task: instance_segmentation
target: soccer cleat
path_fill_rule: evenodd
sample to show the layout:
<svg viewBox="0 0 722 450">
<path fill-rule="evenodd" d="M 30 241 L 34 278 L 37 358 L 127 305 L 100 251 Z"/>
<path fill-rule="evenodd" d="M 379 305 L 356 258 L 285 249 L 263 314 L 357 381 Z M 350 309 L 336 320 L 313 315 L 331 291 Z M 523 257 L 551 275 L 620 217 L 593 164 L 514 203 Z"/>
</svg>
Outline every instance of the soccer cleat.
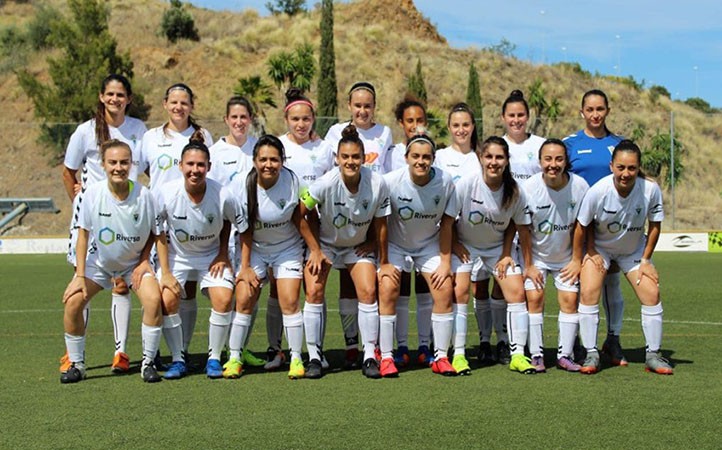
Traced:
<svg viewBox="0 0 722 450">
<path fill-rule="evenodd" d="M 187 369 L 186 364 L 182 361 L 173 361 L 167 369 L 163 377 L 168 380 L 177 379 L 184 377 L 187 373 Z"/>
<path fill-rule="evenodd" d="M 243 349 L 241 357 L 242 364 L 252 367 L 261 367 L 266 365 L 266 361 L 262 359 L 257 357 L 249 350 Z"/>
<path fill-rule="evenodd" d="M 458 354 L 453 357 L 452 365 L 457 374 L 462 376 L 471 375 L 471 370 L 468 361 L 464 355 Z"/>
<path fill-rule="evenodd" d="M 434 356 L 427 345 L 423 345 L 418 348 L 417 353 L 417 361 L 419 365 L 426 366 L 431 366 L 434 361 Z"/>
<path fill-rule="evenodd" d="M 359 352 L 358 348 L 355 347 L 351 348 L 347 348 L 345 353 L 344 370 L 355 370 L 359 368 Z"/>
<path fill-rule="evenodd" d="M 141 376 L 144 382 L 151 383 L 160 382 L 162 379 L 157 370 L 154 362 L 147 364 L 144 362 L 141 368 Z"/>
<path fill-rule="evenodd" d="M 186 373 L 195 373 L 200 372 L 200 366 L 194 363 L 191 358 L 191 354 L 187 351 L 183 351 L 182 354 L 186 369 Z"/>
<path fill-rule="evenodd" d="M 305 374 L 305 378 L 316 379 L 320 379 L 323 375 L 323 370 L 321 361 L 317 359 L 313 359 L 308 363 L 308 367 Z"/>
<path fill-rule="evenodd" d="M 60 375 L 60 382 L 63 384 L 76 383 L 86 378 L 86 369 L 83 363 L 79 362 L 71 362 L 67 370 Z"/>
<path fill-rule="evenodd" d="M 490 366 L 496 364 L 492 350 L 490 342 L 481 342 L 480 344 L 478 356 L 479 362 L 482 366 Z"/>
<path fill-rule="evenodd" d="M 303 378 L 305 375 L 305 371 L 302 360 L 298 358 L 292 358 L 290 364 L 290 369 L 288 373 L 288 378 L 293 380 Z"/>
<path fill-rule="evenodd" d="M 496 346 L 496 359 L 499 363 L 503 365 L 507 365 L 511 363 L 511 359 L 512 359 L 508 343 L 504 341 L 499 341 Z"/>
<path fill-rule="evenodd" d="M 59 369 L 60 373 L 64 373 L 68 371 L 71 367 L 72 363 L 69 358 L 67 351 L 60 359 L 59 361 L 60 365 Z"/>
<path fill-rule="evenodd" d="M 153 361 L 154 365 L 154 368 L 159 371 L 163 371 L 167 370 L 167 368 L 165 364 L 163 364 L 162 359 L 160 353 L 160 351 L 157 351 Z"/>
<path fill-rule="evenodd" d="M 211 379 L 217 379 L 223 377 L 223 369 L 221 365 L 219 360 L 215 359 L 208 359 L 207 364 L 205 369 L 207 377 Z"/>
<path fill-rule="evenodd" d="M 368 378 L 377 379 L 381 378 L 381 375 L 378 361 L 374 358 L 367 358 L 362 365 L 362 374 Z"/>
<path fill-rule="evenodd" d="M 408 366 L 410 361 L 410 357 L 409 350 L 407 346 L 399 346 L 399 347 L 394 354 L 394 362 L 397 367 L 404 367 Z"/>
<path fill-rule="evenodd" d="M 394 362 L 394 358 L 388 357 L 382 359 L 380 365 L 380 373 L 381 377 L 388 378 L 393 378 L 398 377 L 399 373 L 397 368 Z"/>
<path fill-rule="evenodd" d="M 625 357 L 620 343 L 619 336 L 609 334 L 602 347 L 602 352 L 610 358 L 612 365 L 617 366 L 628 366 L 628 362 Z"/>
<path fill-rule="evenodd" d="M 542 373 L 546 372 L 546 369 L 543 356 L 533 356 L 531 359 L 531 363 L 535 368 L 537 373 Z"/>
<path fill-rule="evenodd" d="M 267 351 L 267 361 L 264 366 L 264 369 L 270 371 L 276 370 L 280 368 L 284 365 L 286 361 L 286 357 L 285 353 L 281 350 L 277 350 L 269 347 Z"/>
<path fill-rule="evenodd" d="M 523 374 L 536 374 L 537 372 L 535 366 L 531 364 L 531 360 L 522 354 L 515 354 L 511 356 L 511 361 L 509 364 L 509 369 Z"/>
<path fill-rule="evenodd" d="M 562 356 L 564 357 L 558 358 L 556 366 L 560 369 L 570 372 L 578 372 L 581 370 L 581 366 L 573 361 L 572 359 L 567 356 Z"/>
<path fill-rule="evenodd" d="M 574 343 L 573 350 L 573 360 L 578 363 L 582 363 L 586 359 L 587 353 L 586 349 L 582 346 L 579 337 L 577 336 Z"/>
<path fill-rule="evenodd" d="M 130 370 L 129 363 L 129 357 L 126 353 L 122 352 L 117 352 L 114 356 L 113 361 L 111 367 L 111 372 L 115 374 L 121 374 L 126 373 Z"/>
<path fill-rule="evenodd" d="M 663 375 L 673 375 L 673 369 L 668 360 L 662 357 L 659 353 L 655 352 L 647 352 L 646 354 L 645 371 L 652 372 Z"/>
<path fill-rule="evenodd" d="M 581 367 L 580 372 L 584 374 L 594 374 L 599 371 L 600 363 L 600 357 L 598 351 L 587 351 L 587 355 Z"/>
<path fill-rule="evenodd" d="M 431 366 L 433 373 L 440 374 L 444 376 L 453 376 L 457 375 L 455 368 L 449 362 L 448 357 L 442 357 L 434 360 L 431 364 Z"/>
<path fill-rule="evenodd" d="M 323 370 L 327 370 L 330 368 L 330 364 L 323 353 L 321 353 L 321 366 Z"/>
<path fill-rule="evenodd" d="M 242 374 L 242 369 L 243 365 L 241 360 L 237 358 L 232 358 L 227 361 L 223 366 L 222 376 L 227 379 L 235 379 L 239 378 Z"/>
</svg>

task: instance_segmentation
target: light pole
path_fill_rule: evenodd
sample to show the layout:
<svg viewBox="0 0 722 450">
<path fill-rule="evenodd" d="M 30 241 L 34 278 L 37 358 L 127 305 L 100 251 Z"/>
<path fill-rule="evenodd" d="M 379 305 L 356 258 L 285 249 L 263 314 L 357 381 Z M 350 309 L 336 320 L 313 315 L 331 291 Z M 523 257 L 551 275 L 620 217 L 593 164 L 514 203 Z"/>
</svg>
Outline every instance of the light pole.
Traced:
<svg viewBox="0 0 722 450">
<path fill-rule="evenodd" d="M 562 46 L 561 49 L 563 53 L 563 62 L 566 62 L 567 60 L 567 48 L 566 46 Z"/>
<path fill-rule="evenodd" d="M 617 50 L 617 65 L 615 66 L 617 71 L 617 76 L 619 76 L 621 72 L 621 37 L 619 34 L 615 35 Z"/>
<path fill-rule="evenodd" d="M 542 54 L 541 63 L 544 64 L 545 62 L 545 41 L 546 37 L 545 26 L 544 22 L 545 10 L 541 10 L 540 13 L 541 17 L 542 35 Z"/>
<path fill-rule="evenodd" d="M 695 65 L 693 68 L 695 76 L 695 97 L 698 98 L 699 98 L 698 87 L 698 66 Z"/>
</svg>

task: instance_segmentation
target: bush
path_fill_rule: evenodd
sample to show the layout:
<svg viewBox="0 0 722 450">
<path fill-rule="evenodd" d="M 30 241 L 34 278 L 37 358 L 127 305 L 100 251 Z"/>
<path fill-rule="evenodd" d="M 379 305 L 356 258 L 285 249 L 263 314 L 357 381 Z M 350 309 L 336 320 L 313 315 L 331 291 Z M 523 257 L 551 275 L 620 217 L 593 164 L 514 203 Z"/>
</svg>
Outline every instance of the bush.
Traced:
<svg viewBox="0 0 722 450">
<path fill-rule="evenodd" d="M 702 98 L 696 97 L 685 99 L 684 103 L 689 106 L 701 112 L 708 114 L 717 112 L 716 108 L 712 108 L 710 104 Z"/>
<path fill-rule="evenodd" d="M 161 32 L 169 41 L 174 43 L 180 39 L 186 39 L 194 41 L 200 41 L 198 31 L 195 26 L 194 20 L 191 14 L 185 10 L 180 0 L 171 0 L 171 8 L 164 13 L 161 24 Z"/>
<path fill-rule="evenodd" d="M 51 6 L 44 5 L 36 6 L 36 10 L 34 15 L 27 27 L 27 39 L 30 45 L 36 50 L 46 48 L 51 46 L 50 38 L 52 29 L 52 25 L 60 15 L 59 11 Z"/>
</svg>

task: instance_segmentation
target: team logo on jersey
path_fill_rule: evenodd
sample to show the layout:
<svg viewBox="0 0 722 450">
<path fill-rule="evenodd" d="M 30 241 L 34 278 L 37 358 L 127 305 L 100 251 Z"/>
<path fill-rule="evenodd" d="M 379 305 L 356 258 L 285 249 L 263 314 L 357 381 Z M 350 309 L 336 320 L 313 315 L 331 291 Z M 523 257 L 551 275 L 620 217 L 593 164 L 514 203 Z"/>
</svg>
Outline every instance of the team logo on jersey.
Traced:
<svg viewBox="0 0 722 450">
<path fill-rule="evenodd" d="M 99 231 L 98 236 L 98 241 L 105 245 L 111 245 L 115 240 L 115 232 L 111 228 L 105 227 Z"/>
<path fill-rule="evenodd" d="M 187 232 L 182 229 L 179 229 L 175 230 L 175 235 L 178 242 L 183 243 L 187 242 L 190 238 L 190 236 Z"/>
<path fill-rule="evenodd" d="M 471 200 L 472 203 L 477 203 L 475 204 L 483 205 L 484 203 L 484 201 L 482 201 L 475 199 L 472 197 Z"/>
<path fill-rule="evenodd" d="M 389 206 L 390 202 L 390 198 L 388 197 L 386 197 L 382 202 L 380 206 L 381 209 L 386 208 Z"/>
<path fill-rule="evenodd" d="M 651 213 L 653 214 L 656 214 L 661 213 L 663 209 L 663 205 L 661 203 L 657 203 L 659 204 L 655 204 L 651 209 Z"/>
<path fill-rule="evenodd" d="M 101 211 L 99 213 L 100 218 L 101 217 L 108 217 L 106 218 L 112 217 L 112 214 L 110 213 L 105 213 Z"/>
<path fill-rule="evenodd" d="M 280 201 L 279 199 L 279 203 L 280 209 L 283 209 L 284 208 L 286 204 L 286 200 L 285 199 L 281 199 Z"/>
<path fill-rule="evenodd" d="M 642 209 L 641 207 L 636 207 L 635 210 L 638 216 L 641 213 Z"/>
<path fill-rule="evenodd" d="M 457 175 L 452 178 L 452 182 L 455 183 L 459 180 L 461 179 L 461 175 Z"/>
<path fill-rule="evenodd" d="M 439 195 L 435 195 L 437 196 L 434 196 L 433 200 L 434 200 L 435 205 L 438 205 L 440 201 L 440 199 L 441 199 Z"/>
<path fill-rule="evenodd" d="M 178 220 L 187 220 L 187 216 L 180 216 L 173 214 L 172 217 L 173 219 Z"/>
<path fill-rule="evenodd" d="M 614 146 L 609 146 L 607 147 L 610 153 L 611 154 L 612 154 L 614 150 Z"/>
<path fill-rule="evenodd" d="M 472 224 L 473 225 L 478 225 L 484 222 L 484 215 L 479 211 L 470 211 L 468 215 L 468 222 Z"/>
<path fill-rule="evenodd" d="M 607 226 L 608 230 L 610 233 L 615 234 L 622 230 L 623 227 L 621 223 L 614 221 L 616 222 L 609 223 Z"/>
<path fill-rule="evenodd" d="M 263 228 L 263 224 L 262 222 L 257 220 L 255 223 L 254 227 L 254 231 L 257 230 L 261 230 Z"/>
<path fill-rule="evenodd" d="M 140 216 L 138 212 L 132 214 L 134 222 L 138 222 Z"/>
<path fill-rule="evenodd" d="M 215 216 L 214 215 L 209 213 L 209 214 L 206 215 L 206 219 L 207 219 L 209 224 L 213 224 L 214 220 L 215 220 Z"/>
<path fill-rule="evenodd" d="M 369 203 L 368 199 L 364 199 L 363 201 L 362 199 L 362 206 L 366 211 L 368 208 Z"/>
<path fill-rule="evenodd" d="M 603 211 L 604 213 L 613 215 L 617 213 L 617 211 L 615 210 L 608 210 L 603 207 Z"/>
<path fill-rule="evenodd" d="M 413 199 L 412 198 L 408 198 L 399 196 L 396 198 L 400 201 L 409 203 L 413 201 Z"/>
<path fill-rule="evenodd" d="M 340 213 L 334 217 L 333 221 L 333 225 L 338 229 L 345 227 L 348 223 L 348 218 L 342 214 Z"/>
<path fill-rule="evenodd" d="M 378 153 L 367 153 L 369 154 L 365 154 L 365 159 L 364 164 L 367 165 L 371 165 L 378 159 L 379 155 Z"/>
<path fill-rule="evenodd" d="M 527 155 L 529 161 L 531 161 L 534 159 L 534 155 L 533 152 L 528 152 Z"/>
<path fill-rule="evenodd" d="M 405 221 L 412 219 L 414 215 L 414 211 L 411 207 L 407 206 L 406 206 L 399 208 L 398 213 L 401 219 Z"/>
<path fill-rule="evenodd" d="M 548 235 L 552 233 L 554 227 L 553 223 L 547 220 L 545 220 L 538 225 L 538 231 L 543 234 Z"/>
<path fill-rule="evenodd" d="M 334 206 L 340 206 L 345 207 L 346 205 L 346 203 L 344 202 L 334 202 Z"/>
<path fill-rule="evenodd" d="M 310 158 L 313 164 L 314 163 L 315 163 L 317 159 L 317 156 L 313 154 L 311 156 L 310 154 Z"/>
<path fill-rule="evenodd" d="M 167 170 L 172 167 L 176 164 L 176 162 L 171 156 L 167 154 L 162 154 L 157 160 L 157 164 L 158 168 L 164 171 Z"/>
<path fill-rule="evenodd" d="M 549 208 L 551 208 L 551 204 L 547 205 L 537 206 L 537 210 L 551 209 Z"/>
<path fill-rule="evenodd" d="M 570 201 L 569 204 L 569 209 L 572 209 L 573 210 L 577 204 L 577 202 L 575 201 Z"/>
</svg>

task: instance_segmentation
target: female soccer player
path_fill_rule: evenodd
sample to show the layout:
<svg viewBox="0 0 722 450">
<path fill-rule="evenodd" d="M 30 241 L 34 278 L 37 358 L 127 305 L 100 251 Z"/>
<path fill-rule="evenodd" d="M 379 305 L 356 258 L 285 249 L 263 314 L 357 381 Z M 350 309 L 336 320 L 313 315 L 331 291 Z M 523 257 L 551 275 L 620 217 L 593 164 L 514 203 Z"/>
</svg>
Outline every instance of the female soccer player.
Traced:
<svg viewBox="0 0 722 450">
<path fill-rule="evenodd" d="M 502 105 L 502 119 L 506 132 L 503 137 L 509 146 L 510 156 L 510 164 L 512 175 L 516 181 L 520 183 L 542 170 L 538 159 L 539 149 L 546 139 L 526 131 L 529 117 L 529 105 L 520 90 L 513 90 Z"/>
<path fill-rule="evenodd" d="M 577 220 L 587 231 L 587 252 L 581 270 L 581 296 L 579 308 L 579 326 L 582 342 L 588 354 L 581 369 L 581 373 L 592 374 L 599 370 L 599 354 L 596 347 L 599 312 L 598 304 L 605 275 L 613 261 L 617 264 L 628 280 L 641 303 L 641 322 L 646 344 L 646 370 L 654 373 L 672 375 L 673 370 L 668 361 L 660 356 L 662 333 L 662 309 L 659 290 L 659 276 L 651 260 L 659 236 L 664 215 L 661 190 L 654 181 L 646 179 L 640 168 L 641 152 L 638 146 L 629 140 L 623 140 L 613 149 L 611 167 L 612 175 L 607 176 L 590 188 L 582 203 Z M 648 232 L 645 238 L 645 223 L 648 223 Z"/>
<path fill-rule="evenodd" d="M 280 140 L 267 134 L 259 139 L 254 148 L 254 165 L 245 180 L 235 179 L 230 186 L 232 198 L 236 199 L 236 215 L 240 217 L 238 229 L 241 234 L 241 261 L 236 278 L 236 312 L 232 325 L 229 342 L 230 359 L 224 366 L 223 376 L 227 378 L 238 378 L 242 372 L 241 351 L 251 323 L 251 314 L 259 296 L 263 282 L 271 269 L 276 282 L 279 302 L 283 316 L 283 322 L 291 352 L 291 361 L 288 376 L 292 379 L 302 378 L 305 372 L 301 358 L 303 338 L 303 319 L 299 303 L 299 294 L 303 273 L 304 251 L 304 240 L 311 254 L 307 264 L 312 274 L 317 274 L 324 262 L 319 259 L 320 248 L 311 231 L 305 217 L 301 215 L 298 180 L 294 173 L 284 166 L 284 147 Z"/>
<path fill-rule="evenodd" d="M 458 207 L 453 261 L 457 296 L 462 297 L 469 289 L 472 269 L 481 269 L 493 275 L 500 286 L 507 304 L 507 321 L 509 325 L 509 333 L 511 357 L 509 369 L 523 373 L 536 373 L 535 369 L 524 355 L 524 347 L 527 341 L 529 321 L 527 307 L 525 301 L 522 271 L 509 255 L 510 242 L 505 242 L 505 234 L 513 219 L 518 232 L 523 255 L 527 268 L 531 265 L 530 239 L 528 226 L 530 222 L 525 197 L 512 177 L 509 165 L 509 149 L 505 140 L 496 136 L 492 136 L 484 141 L 478 154 L 482 170 L 473 175 L 461 179 L 457 185 L 456 193 Z M 463 346 L 455 344 L 455 351 Z"/>
<path fill-rule="evenodd" d="M 569 155 L 569 160 L 574 172 L 583 178 L 591 186 L 610 173 L 611 154 L 616 145 L 621 141 L 621 137 L 610 132 L 606 124 L 610 109 L 607 96 L 603 91 L 594 89 L 585 93 L 582 98 L 580 114 L 585 121 L 585 128 L 569 136 L 564 139 Z M 607 319 L 607 337 L 601 351 L 608 355 L 613 365 L 625 366 L 628 364 L 623 352 L 620 341 L 620 335 L 623 321 L 624 305 L 621 292 L 619 268 L 613 265 L 609 270 L 604 282 L 603 301 Z"/>
<path fill-rule="evenodd" d="M 202 132 L 196 131 L 182 151 L 179 167 L 184 178 L 168 182 L 156 191 L 159 217 L 170 238 L 168 256 L 170 273 L 182 286 L 191 278 L 200 280 L 201 290 L 210 299 L 212 308 L 209 323 L 208 361 L 206 367 L 206 373 L 209 378 L 222 378 L 221 354 L 227 338 L 231 320 L 231 302 L 233 297 L 234 279 L 228 255 L 228 246 L 231 222 L 236 220 L 231 200 L 227 199 L 227 193 L 220 183 L 205 178 L 211 167 L 209 149 L 204 145 Z M 183 339 L 178 312 L 181 296 L 165 290 L 163 294 L 163 328 L 165 338 L 172 355 L 172 363 L 164 375 L 165 379 L 177 379 L 184 376 L 187 370 L 183 352 Z"/>
<path fill-rule="evenodd" d="M 560 310 L 558 318 L 559 335 L 557 358 L 557 368 L 577 373 L 581 367 L 573 361 L 573 346 L 578 329 L 579 317 L 577 313 L 578 282 L 582 259 L 584 238 L 583 230 L 576 223 L 576 217 L 583 198 L 589 187 L 583 178 L 569 172 L 571 168 L 564 143 L 557 139 L 547 139 L 538 152 L 542 172 L 532 176 L 522 183 L 531 216 L 532 266 L 526 267 L 525 289 L 529 313 L 529 348 L 532 364 L 538 373 L 546 371 L 543 354 L 543 326 L 544 288 L 548 274 L 554 278 Z"/>
<path fill-rule="evenodd" d="M 144 134 L 141 145 L 141 170 L 146 171 L 150 178 L 150 190 L 155 193 L 161 186 L 170 181 L 183 178 L 178 167 L 181 153 L 185 145 L 189 143 L 189 139 L 198 129 L 203 133 L 204 143 L 209 148 L 213 143 L 210 133 L 199 125 L 191 115 L 194 107 L 195 97 L 190 87 L 182 83 L 176 83 L 167 88 L 164 97 L 163 106 L 168 115 L 168 121 L 161 126 L 152 129 Z M 185 298 L 180 302 L 179 312 L 183 337 L 183 351 L 187 353 L 194 330 L 197 314 L 197 303 L 195 297 L 197 279 L 189 279 L 184 289 L 186 294 Z"/>
<path fill-rule="evenodd" d="M 357 82 L 352 85 L 348 93 L 348 107 L 351 114 L 350 122 L 339 123 L 331 127 L 327 133 L 325 139 L 332 149 L 337 149 L 344 128 L 350 123 L 355 126 L 364 145 L 365 151 L 365 165 L 371 169 L 382 174 L 389 172 L 391 165 L 390 150 L 393 145 L 391 129 L 374 121 L 376 105 L 376 91 L 372 84 L 367 82 Z M 358 368 L 358 301 L 355 297 L 355 290 L 351 279 L 346 269 L 340 269 L 339 309 L 346 342 L 346 355 L 345 368 L 350 369 Z"/>
<path fill-rule="evenodd" d="M 376 263 L 374 253 L 377 243 L 378 249 L 380 278 L 390 276 L 398 283 L 399 273 L 388 263 L 386 238 L 387 234 L 386 218 L 390 213 L 388 188 L 380 175 L 363 166 L 364 156 L 364 147 L 354 126 L 350 124 L 343 132 L 336 155 L 337 168 L 322 176 L 303 193 L 301 210 L 304 215 L 317 216 L 309 222 L 320 222 L 319 233 L 323 260 L 329 260 L 332 266 L 347 268 L 352 278 L 359 301 L 359 326 L 364 351 L 363 374 L 370 378 L 380 378 L 379 367 L 374 352 L 378 341 L 379 319 L 376 297 Z M 329 270 L 313 274 L 309 265 L 304 272 L 306 292 L 306 301 L 304 309 L 304 321 L 309 362 L 306 378 L 318 378 L 322 376 L 322 357 L 319 345 L 323 327 L 322 323 L 324 295 Z M 376 238 L 369 241 L 367 237 L 373 222 Z"/>
<path fill-rule="evenodd" d="M 252 165 L 252 151 L 257 139 L 250 135 L 252 121 L 254 116 L 252 106 L 246 98 L 238 96 L 234 96 L 227 101 L 224 121 L 228 128 L 228 134 L 222 137 L 210 147 L 211 158 L 210 160 L 213 170 L 208 173 L 208 178 L 217 181 L 223 185 L 227 185 L 236 174 L 248 172 Z"/>
<path fill-rule="evenodd" d="M 134 181 L 138 179 L 139 143 L 146 130 L 145 124 L 141 120 L 125 115 L 132 100 L 132 89 L 129 80 L 122 75 L 110 74 L 101 83 L 96 111 L 94 118 L 80 125 L 71 136 L 65 155 L 62 177 L 65 189 L 72 203 L 73 214 L 70 226 L 68 260 L 74 267 L 76 263 L 75 255 L 78 229 L 77 221 L 85 188 L 91 184 L 106 178 L 100 155 L 100 145 L 111 138 L 120 140 L 130 146 L 132 154 L 128 177 Z M 126 348 L 131 312 L 131 299 L 127 287 L 120 278 L 113 282 L 111 313 L 114 329 L 115 353 L 111 367 L 112 373 L 126 373 L 129 369 L 129 358 L 126 352 Z M 69 363 L 66 354 L 61 360 L 61 371 L 67 371 Z M 77 179 L 78 172 L 82 167 L 81 180 Z M 87 308 L 84 313 L 87 327 Z"/>
<path fill-rule="evenodd" d="M 132 152 L 130 146 L 118 139 L 111 139 L 100 145 L 101 163 L 108 181 L 100 181 L 88 187 L 79 212 L 76 271 L 63 296 L 65 341 L 70 365 L 60 376 L 61 383 L 75 383 L 85 378 L 85 332 L 82 313 L 86 303 L 101 290 L 111 288 L 114 278 L 121 277 L 136 291 L 143 307 L 142 330 L 143 356 L 141 375 L 145 382 L 156 382 L 161 380 L 153 363 L 159 344 L 161 332 L 161 289 L 153 274 L 148 259 L 150 248 L 149 241 L 154 240 L 162 255 L 165 251 L 165 235 L 156 222 L 156 208 L 151 194 L 145 187 L 128 179 L 132 164 Z M 179 293 L 179 286 L 166 276 L 162 281 L 163 288 Z"/>
<path fill-rule="evenodd" d="M 399 271 L 406 266 L 406 260 L 410 258 L 429 286 L 433 300 L 432 324 L 434 336 L 435 358 L 431 366 L 434 373 L 456 376 L 456 372 L 449 362 L 447 352 L 451 338 L 453 323 L 452 303 L 453 291 L 451 275 L 451 237 L 454 219 L 456 215 L 456 203 L 453 183 L 450 176 L 439 169 L 433 167 L 435 144 L 426 134 L 413 136 L 408 142 L 406 154 L 407 166 L 385 175 L 385 181 L 390 188 L 392 212 L 388 220 L 389 261 Z M 380 322 L 379 345 L 381 353 L 381 375 L 390 377 L 399 375 L 393 359 L 393 345 L 396 308 L 396 302 L 400 293 L 400 285 L 395 277 L 383 276 L 379 278 L 379 304 Z"/>
</svg>

